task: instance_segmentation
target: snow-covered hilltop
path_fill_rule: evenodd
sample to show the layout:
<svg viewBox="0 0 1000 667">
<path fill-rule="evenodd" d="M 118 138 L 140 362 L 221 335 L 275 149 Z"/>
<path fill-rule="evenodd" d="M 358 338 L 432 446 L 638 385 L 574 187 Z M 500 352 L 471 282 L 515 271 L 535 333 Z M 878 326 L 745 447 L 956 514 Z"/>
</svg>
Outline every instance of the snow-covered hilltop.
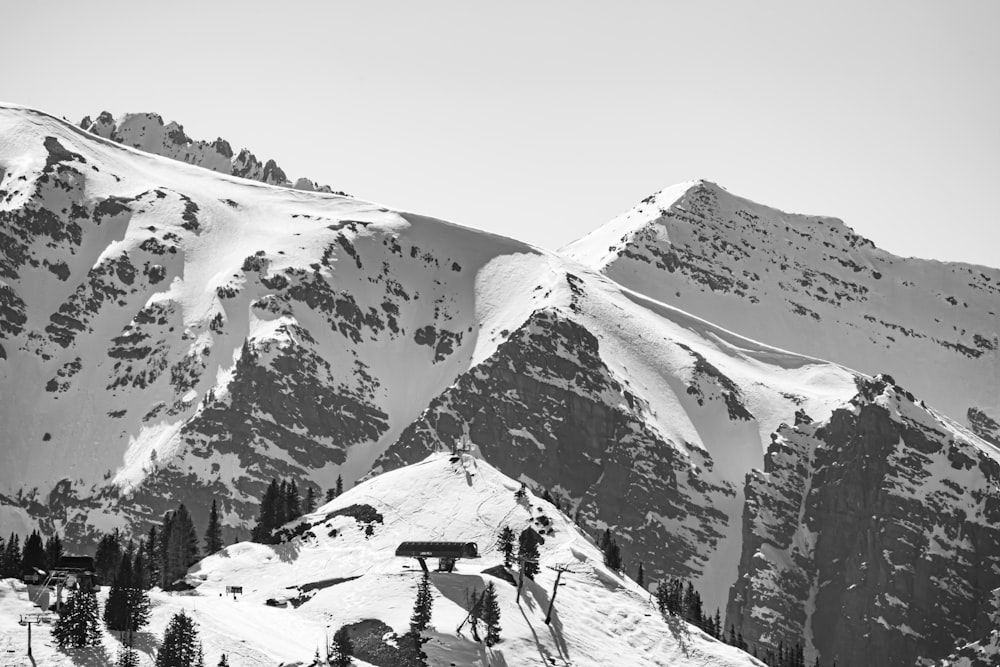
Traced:
<svg viewBox="0 0 1000 667">
<path fill-rule="evenodd" d="M 648 197 L 625 214 L 566 247 L 562 252 L 625 286 L 756 339 L 786 349 L 833 361 L 868 374 L 886 372 L 953 418 L 964 421 L 970 409 L 977 408 L 996 418 L 1000 411 L 1000 268 L 899 257 L 879 249 L 835 218 L 790 214 L 737 197 L 711 182 L 699 181 L 671 187 Z"/>
<path fill-rule="evenodd" d="M 383 658 L 392 654 L 396 640 L 407 632 L 421 570 L 415 560 L 394 557 L 396 547 L 405 541 L 447 540 L 477 543 L 481 558 L 458 561 L 454 572 L 431 572 L 432 613 L 423 648 L 431 665 L 568 665 L 603 667 L 616 664 L 647 666 L 757 666 L 761 663 L 676 618 L 664 619 L 648 591 L 604 566 L 600 550 L 561 511 L 529 492 L 520 500 L 514 497 L 520 484 L 473 456 L 435 455 L 420 463 L 380 476 L 350 490 L 289 527 L 299 535 L 275 546 L 239 542 L 198 563 L 187 576 L 195 590 L 177 594 L 152 591 L 152 623 L 137 641 L 142 666 L 152 665 L 152 646 L 171 615 L 182 609 L 196 621 L 208 664 L 216 664 L 222 654 L 241 667 L 287 664 L 308 665 L 337 629 L 347 625 L 355 636 L 357 666 L 368 665 L 365 652 L 379 648 Z M 526 579 L 518 605 L 514 571 L 505 570 L 497 542 L 498 529 L 506 525 L 517 533 L 530 527 L 542 535 L 536 579 Z M 496 587 L 500 613 L 500 642 L 489 648 L 474 639 L 467 622 L 469 594 L 482 592 L 489 582 Z M 119 641 L 106 632 L 101 647 L 75 650 L 75 659 L 52 648 L 49 626 L 35 627 L 34 652 L 40 664 L 58 667 L 114 655 Z M 0 637 L 9 632 L 9 647 L 23 655 L 27 638 L 16 626 L 17 614 L 33 610 L 24 593 L 14 595 L 5 584 L 0 591 Z M 550 567 L 564 567 L 550 623 L 545 623 L 556 574 Z M 227 585 L 243 588 L 239 596 L 225 594 Z"/>
<path fill-rule="evenodd" d="M 291 187 L 295 189 L 345 195 L 327 185 L 320 185 L 307 178 L 298 178 L 293 183 L 273 160 L 261 161 L 245 147 L 235 154 L 229 142 L 219 137 L 213 141 L 196 140 L 187 136 L 182 125 L 174 121 L 166 123 L 160 115 L 155 113 L 127 113 L 116 119 L 107 111 L 102 111 L 94 120 L 89 115 L 80 121 L 79 127 L 96 135 L 136 149 L 199 166 L 218 172 L 274 185 Z"/>
</svg>

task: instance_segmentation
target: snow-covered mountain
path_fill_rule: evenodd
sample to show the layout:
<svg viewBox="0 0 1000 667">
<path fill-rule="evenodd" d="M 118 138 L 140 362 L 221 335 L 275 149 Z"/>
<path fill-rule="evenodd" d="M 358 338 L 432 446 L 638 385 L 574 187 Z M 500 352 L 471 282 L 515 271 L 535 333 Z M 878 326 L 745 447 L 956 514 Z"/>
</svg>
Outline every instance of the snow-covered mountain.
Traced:
<svg viewBox="0 0 1000 667">
<path fill-rule="evenodd" d="M 94 120 L 89 115 L 80 121 L 79 127 L 99 136 L 146 152 L 171 158 L 218 172 L 275 185 L 291 187 L 295 189 L 345 195 L 327 185 L 320 185 L 305 177 L 290 181 L 283 170 L 271 158 L 263 162 L 245 147 L 236 154 L 228 141 L 218 138 L 211 142 L 192 139 L 185 132 L 182 125 L 174 121 L 166 123 L 158 113 L 127 113 L 116 119 L 107 111 L 102 111 Z"/>
<path fill-rule="evenodd" d="M 96 532 L 118 526 L 140 530 L 183 500 L 202 526 L 213 498 L 222 502 L 227 539 L 247 536 L 267 483 L 276 476 L 318 489 L 422 461 L 430 453 L 466 440 L 506 475 L 551 492 L 588 531 L 611 529 L 620 539 L 630 571 L 643 561 L 648 580 L 680 575 L 693 581 L 709 609 L 725 608 L 761 645 L 769 642 L 753 619 L 790 610 L 780 596 L 760 595 L 752 609 L 735 597 L 756 579 L 759 553 L 773 553 L 746 518 L 745 497 L 763 498 L 752 471 L 771 465 L 765 454 L 792 424 L 833 420 L 872 380 L 840 365 L 745 338 L 739 322 L 722 317 L 728 329 L 691 314 L 703 300 L 656 293 L 657 274 L 646 285 L 632 284 L 600 262 L 583 265 L 582 241 L 569 258 L 505 238 L 334 194 L 285 188 L 236 177 L 209 160 L 203 145 L 155 156 L 36 111 L 0 105 L 0 530 L 23 532 L 30 524 L 59 529 L 72 544 L 87 544 Z M 968 387 L 958 384 L 945 414 L 968 418 L 978 437 L 937 412 L 928 412 L 928 439 L 946 448 L 958 432 L 975 451 L 989 452 L 995 397 L 981 365 L 996 362 L 996 350 L 982 347 Z M 928 587 L 921 573 L 892 594 L 938 624 L 946 610 L 921 594 Z M 824 658 L 829 629 L 788 617 L 778 641 L 810 639 Z M 923 526 L 944 525 L 965 499 L 908 505 Z M 943 364 L 956 350 L 916 336 L 913 363 Z M 893 475 L 938 475 L 934 462 L 912 455 L 893 460 Z M 988 467 L 968 469 L 965 483 L 992 498 L 995 479 Z M 784 318 L 781 295 L 758 293 L 757 316 Z M 978 293 L 966 296 L 971 321 L 990 323 Z M 868 305 L 887 322 L 900 315 L 881 300 Z M 963 337 L 995 343 L 968 322 Z M 813 272 L 841 280 L 817 255 Z M 872 603 L 881 590 L 871 586 L 855 594 Z M 944 657 L 939 644 L 927 644 L 926 658 Z M 170 142 L 144 134 L 154 151 Z M 801 464 L 791 482 L 800 483 L 810 469 Z M 829 590 L 844 592 L 849 584 L 841 578 Z M 265 552 L 247 550 L 254 567 Z M 818 534 L 835 528 L 810 524 Z"/>
<path fill-rule="evenodd" d="M 803 354 L 828 359 L 868 374 L 889 373 L 905 386 L 953 418 L 964 421 L 970 409 L 977 409 L 996 420 L 1000 411 L 1000 269 L 966 264 L 899 257 L 880 249 L 835 218 L 790 214 L 737 197 L 711 182 L 701 181 L 675 186 L 652 195 L 621 216 L 565 248 L 563 252 L 629 288 L 761 341 Z M 948 233 L 943 219 L 941 234 Z"/>
<path fill-rule="evenodd" d="M 38 517 L 61 527 L 70 540 L 88 541 L 94 530 L 155 520 L 182 498 L 202 523 L 212 498 L 224 498 L 229 534 L 246 535 L 269 479 L 287 476 L 323 488 L 365 475 L 383 453 L 389 468 L 421 434 L 420 459 L 432 442 L 446 447 L 469 434 L 504 470 L 554 490 L 596 529 L 610 526 L 628 540 L 630 561 L 644 560 L 650 576 L 682 574 L 699 579 L 710 607 L 723 607 L 736 576 L 744 474 L 761 465 L 769 434 L 801 408 L 822 417 L 854 393 L 855 376 L 843 368 L 768 348 L 626 290 L 557 256 L 515 241 L 342 197 L 261 186 L 124 148 L 35 112 L 8 108 L 3 114 L 3 221 L 10 242 L 4 256 L 5 337 L 0 365 L 5 443 L 0 488 L 23 525 Z M 462 402 L 472 433 L 447 420 L 427 421 L 443 401 Z M 478 389 L 483 377 L 493 377 L 496 385 Z"/>
</svg>

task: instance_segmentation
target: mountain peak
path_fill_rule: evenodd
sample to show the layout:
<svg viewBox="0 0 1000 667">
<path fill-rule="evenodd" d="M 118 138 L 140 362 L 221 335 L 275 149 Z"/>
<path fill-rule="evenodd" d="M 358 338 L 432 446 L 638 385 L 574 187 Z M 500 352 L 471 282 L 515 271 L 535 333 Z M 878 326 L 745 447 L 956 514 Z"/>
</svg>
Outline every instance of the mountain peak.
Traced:
<svg viewBox="0 0 1000 667">
<path fill-rule="evenodd" d="M 236 154 L 229 142 L 220 137 L 210 142 L 189 137 L 181 124 L 175 121 L 165 122 L 162 116 L 153 112 L 126 113 L 115 119 L 109 111 L 103 111 L 94 119 L 88 116 L 80 120 L 79 127 L 96 135 L 136 149 L 170 158 L 218 172 L 270 184 L 296 189 L 349 196 L 326 185 L 321 185 L 308 178 L 298 178 L 293 182 L 273 159 L 262 161 L 245 147 Z"/>
</svg>

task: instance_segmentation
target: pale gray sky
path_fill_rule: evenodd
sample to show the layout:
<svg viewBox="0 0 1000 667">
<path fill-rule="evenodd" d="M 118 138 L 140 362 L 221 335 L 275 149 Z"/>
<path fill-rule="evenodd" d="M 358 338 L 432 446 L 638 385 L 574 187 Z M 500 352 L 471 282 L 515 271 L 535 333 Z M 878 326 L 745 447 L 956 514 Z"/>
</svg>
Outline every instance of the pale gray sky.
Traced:
<svg viewBox="0 0 1000 667">
<path fill-rule="evenodd" d="M 29 2 L 2 2 L 0 98 L 78 120 L 86 114 L 150 110 L 182 123 L 191 136 L 209 139 L 220 136 L 279 162 L 290 176 L 308 176 L 365 198 L 522 239 L 552 249 L 583 235 L 659 188 L 688 179 L 709 178 L 732 192 L 785 210 L 838 216 L 880 246 L 899 254 L 1000 265 L 997 201 L 1000 168 L 1000 2 L 518 2 L 169 2 Z"/>
</svg>

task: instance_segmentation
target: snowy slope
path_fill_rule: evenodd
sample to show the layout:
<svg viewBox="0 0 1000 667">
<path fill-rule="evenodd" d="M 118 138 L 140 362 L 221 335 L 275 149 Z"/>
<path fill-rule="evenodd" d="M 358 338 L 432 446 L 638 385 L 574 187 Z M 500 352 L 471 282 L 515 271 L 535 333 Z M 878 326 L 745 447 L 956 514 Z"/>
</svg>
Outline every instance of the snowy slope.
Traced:
<svg viewBox="0 0 1000 667">
<path fill-rule="evenodd" d="M 965 420 L 968 409 L 977 407 L 996 418 L 1000 410 L 1000 269 L 901 257 L 879 249 L 835 218 L 790 214 L 737 197 L 711 182 L 697 181 L 668 188 L 647 198 L 626 213 L 563 249 L 564 254 L 632 289 L 769 344 L 839 363 L 867 374 L 887 372 L 954 419 Z M 940 233 L 947 233 L 945 220 Z"/>
<path fill-rule="evenodd" d="M 432 665 L 636 665 L 755 665 L 757 661 L 683 623 L 665 623 L 647 594 L 629 580 L 604 568 L 599 551 L 562 513 L 530 493 L 521 503 L 513 497 L 519 484 L 468 454 L 453 462 L 445 455 L 436 455 L 416 465 L 381 475 L 351 490 L 300 521 L 309 531 L 279 546 L 238 543 L 194 566 L 187 578 L 198 586 L 192 595 L 154 593 L 155 612 L 152 627 L 140 638 L 148 662 L 152 636 L 162 636 L 162 627 L 173 611 L 184 608 L 199 622 L 208 664 L 214 664 L 221 652 L 228 652 L 232 664 L 241 666 L 309 663 L 316 648 L 341 625 L 377 618 L 400 634 L 407 631 L 420 569 L 414 561 L 393 557 L 401 541 L 425 539 L 475 541 L 483 554 L 481 559 L 460 561 L 454 573 L 432 573 L 433 614 L 425 649 Z M 542 571 L 534 582 L 528 581 L 519 607 L 514 585 L 481 571 L 503 563 L 495 544 L 497 529 L 506 524 L 518 531 L 530 525 L 546 535 L 540 550 Z M 503 640 L 491 650 L 472 640 L 468 627 L 455 632 L 467 613 L 463 607 L 467 590 L 481 590 L 489 580 L 498 586 Z M 9 621 L 26 604 L 13 605 L 10 592 L 4 591 L 0 610 L 0 630 L 19 649 L 23 633 Z M 75 664 L 50 648 L 46 629 L 36 635 L 36 655 L 47 665 Z M 544 623 L 556 565 L 570 565 L 573 572 L 562 577 L 551 626 Z M 378 519 L 361 521 L 344 513 L 363 505 Z M 223 594 L 227 585 L 244 586 L 244 595 L 237 600 Z M 283 609 L 264 606 L 269 598 L 296 601 Z"/>
</svg>

